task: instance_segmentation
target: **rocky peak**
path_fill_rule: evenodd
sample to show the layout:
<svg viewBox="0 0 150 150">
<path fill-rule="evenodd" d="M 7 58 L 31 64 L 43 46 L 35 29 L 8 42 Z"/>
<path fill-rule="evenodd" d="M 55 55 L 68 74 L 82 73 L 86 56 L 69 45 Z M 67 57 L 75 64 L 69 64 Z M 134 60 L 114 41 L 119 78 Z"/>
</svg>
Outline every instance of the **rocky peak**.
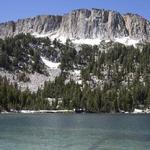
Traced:
<svg viewBox="0 0 150 150">
<path fill-rule="evenodd" d="M 86 9 L 77 9 L 79 10 L 75 10 L 70 13 L 63 16 L 60 32 L 62 36 L 67 36 L 67 38 L 75 38 L 88 39 L 86 38 L 93 39 L 97 38 L 101 39 L 105 39 L 112 38 L 120 36 L 126 36 L 127 34 L 128 33 L 126 29 L 124 20 L 122 16 L 117 12 L 107 10 L 95 9 L 90 10 Z"/>
<path fill-rule="evenodd" d="M 116 38 L 129 37 L 136 40 L 149 41 L 150 43 L 150 22 L 142 17 L 138 15 L 130 14 L 121 15 L 119 12 L 108 10 L 100 9 L 96 9 L 94 8 L 90 10 L 88 9 L 81 9 L 73 10 L 73 11 L 62 16 L 46 15 L 37 16 L 33 18 L 22 19 L 15 22 L 11 21 L 12 22 L 2 23 L 0 25 L 0 38 L 3 38 L 16 35 L 23 32 L 23 33 L 27 33 L 43 35 L 45 34 L 51 38 L 53 36 L 60 38 L 59 37 L 74 39 L 97 39 L 102 40 L 109 39 L 113 40 Z"/>
<path fill-rule="evenodd" d="M 59 29 L 61 21 L 62 21 L 62 16 L 43 15 L 39 16 L 37 16 L 32 18 L 20 19 L 15 22 L 13 21 L 0 24 L 0 37 L 3 38 L 12 36 L 16 35 L 20 33 L 39 33 L 39 34 L 43 33 L 52 32 Z"/>
<path fill-rule="evenodd" d="M 129 33 L 129 36 L 133 38 L 143 40 L 150 41 L 150 22 L 141 16 L 140 16 L 136 14 L 133 14 L 129 13 L 127 14 L 126 14 L 122 17 L 124 18 L 126 27 Z"/>
</svg>

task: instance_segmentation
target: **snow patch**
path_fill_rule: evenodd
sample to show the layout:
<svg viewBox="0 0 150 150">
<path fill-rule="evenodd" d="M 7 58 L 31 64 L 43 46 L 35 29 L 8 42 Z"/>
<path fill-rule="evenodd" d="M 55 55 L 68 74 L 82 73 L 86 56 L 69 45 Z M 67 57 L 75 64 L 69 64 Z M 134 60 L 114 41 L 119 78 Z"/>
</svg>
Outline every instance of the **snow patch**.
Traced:
<svg viewBox="0 0 150 150">
<path fill-rule="evenodd" d="M 39 113 L 72 113 L 75 111 L 71 110 L 22 110 L 18 113 L 28 114 Z"/>
<path fill-rule="evenodd" d="M 95 45 L 99 45 L 102 40 L 98 39 L 76 39 L 71 41 L 75 44 L 85 44 L 94 46 Z"/>
<path fill-rule="evenodd" d="M 142 114 L 142 113 L 146 114 L 150 114 L 150 108 L 149 110 L 148 108 L 144 110 L 140 109 L 133 109 L 135 110 L 131 113 L 136 114 Z"/>
<path fill-rule="evenodd" d="M 37 38 L 42 38 L 51 36 L 51 33 L 46 33 L 40 34 L 36 32 L 35 32 L 30 35 L 32 35 Z"/>
<path fill-rule="evenodd" d="M 66 37 L 62 36 L 59 35 L 61 34 L 53 33 L 42 33 L 40 34 L 36 32 L 35 32 L 31 34 L 33 35 L 33 36 L 37 38 L 43 38 L 47 37 L 53 41 L 55 39 L 60 40 L 61 43 L 65 44 L 65 43 L 67 39 Z"/>
<path fill-rule="evenodd" d="M 59 67 L 60 63 L 57 63 L 50 61 L 43 57 L 41 57 L 42 60 L 44 64 L 48 67 L 52 69 L 57 69 Z"/>
<path fill-rule="evenodd" d="M 117 42 L 123 44 L 127 46 L 129 46 L 133 45 L 135 48 L 136 44 L 137 44 L 141 41 L 134 39 L 133 39 L 129 37 L 121 37 L 119 38 L 120 37 L 113 39 L 115 40 L 105 39 L 106 40 L 98 38 L 92 39 L 75 39 L 71 38 L 73 39 L 70 38 L 71 41 L 75 44 L 80 45 L 82 44 L 93 45 L 91 46 L 95 45 L 99 45 L 102 40 L 103 42 L 103 40 L 107 43 L 111 41 Z M 35 32 L 36 33 L 32 33 L 32 35 L 38 38 L 39 36 L 39 38 L 48 37 L 52 40 L 57 39 L 64 44 L 65 44 L 66 40 L 67 40 L 67 36 L 63 36 L 58 33 L 44 33 L 40 34 Z"/>
<path fill-rule="evenodd" d="M 144 111 L 140 109 L 134 109 L 134 112 L 133 113 L 137 114 L 138 113 L 142 113 Z"/>
<path fill-rule="evenodd" d="M 114 42 L 116 42 L 129 46 L 134 45 L 132 46 L 136 46 L 137 43 L 139 43 L 139 40 L 132 39 L 129 37 L 122 37 L 120 38 L 115 38 Z"/>
</svg>

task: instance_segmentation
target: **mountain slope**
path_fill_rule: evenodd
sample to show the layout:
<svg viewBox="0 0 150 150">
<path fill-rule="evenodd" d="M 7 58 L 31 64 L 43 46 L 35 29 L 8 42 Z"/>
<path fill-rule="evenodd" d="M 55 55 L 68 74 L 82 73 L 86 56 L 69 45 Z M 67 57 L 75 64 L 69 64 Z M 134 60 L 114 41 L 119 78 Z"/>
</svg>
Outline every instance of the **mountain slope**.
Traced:
<svg viewBox="0 0 150 150">
<path fill-rule="evenodd" d="M 150 44 L 142 44 L 135 48 L 132 46 L 127 46 L 113 42 L 101 42 L 98 46 L 84 45 L 76 46 L 68 39 L 65 44 L 63 44 L 56 40 L 52 41 L 47 38 L 36 38 L 28 34 L 21 34 L 11 38 L 7 38 L 4 40 L 0 40 L 0 107 L 4 110 L 8 110 L 13 109 L 17 110 L 24 109 L 72 109 L 74 108 L 88 111 L 89 112 L 118 112 L 127 111 L 132 112 L 136 108 L 140 108 L 147 109 L 150 105 Z"/>
<path fill-rule="evenodd" d="M 58 51 L 58 48 L 54 47 L 53 43 L 48 39 L 44 39 L 36 38 L 28 34 L 27 35 L 21 34 L 20 34 L 12 38 L 6 38 L 5 40 L 1 40 L 0 43 L 0 76 L 5 77 L 5 76 L 9 79 L 11 83 L 13 83 L 17 82 L 19 87 L 23 90 L 27 88 L 31 91 L 36 91 L 42 86 L 43 86 L 45 81 L 54 80 L 56 76 L 59 76 L 60 72 L 59 65 L 60 64 L 56 62 L 61 60 L 59 60 L 60 51 Z"/>
</svg>

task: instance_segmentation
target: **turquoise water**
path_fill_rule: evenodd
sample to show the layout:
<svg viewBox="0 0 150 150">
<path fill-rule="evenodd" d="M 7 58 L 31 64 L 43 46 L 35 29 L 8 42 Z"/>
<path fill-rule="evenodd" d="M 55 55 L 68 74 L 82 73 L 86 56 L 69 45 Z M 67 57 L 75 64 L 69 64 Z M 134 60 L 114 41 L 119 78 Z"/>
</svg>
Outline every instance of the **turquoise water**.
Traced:
<svg viewBox="0 0 150 150">
<path fill-rule="evenodd" d="M 150 150 L 150 115 L 137 115 L 103 114 L 32 114 L 10 114 L 4 115 L 0 115 L 0 150 Z"/>
</svg>

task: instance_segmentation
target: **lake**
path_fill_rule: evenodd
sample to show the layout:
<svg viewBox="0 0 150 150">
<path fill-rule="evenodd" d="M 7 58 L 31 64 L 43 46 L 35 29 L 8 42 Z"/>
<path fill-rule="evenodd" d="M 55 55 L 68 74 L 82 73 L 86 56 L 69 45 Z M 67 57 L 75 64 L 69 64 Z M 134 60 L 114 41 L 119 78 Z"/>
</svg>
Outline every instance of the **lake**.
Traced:
<svg viewBox="0 0 150 150">
<path fill-rule="evenodd" d="M 150 115 L 136 115 L 114 114 L 66 114 L 0 114 L 0 150 L 146 150 L 150 149 Z"/>
</svg>

